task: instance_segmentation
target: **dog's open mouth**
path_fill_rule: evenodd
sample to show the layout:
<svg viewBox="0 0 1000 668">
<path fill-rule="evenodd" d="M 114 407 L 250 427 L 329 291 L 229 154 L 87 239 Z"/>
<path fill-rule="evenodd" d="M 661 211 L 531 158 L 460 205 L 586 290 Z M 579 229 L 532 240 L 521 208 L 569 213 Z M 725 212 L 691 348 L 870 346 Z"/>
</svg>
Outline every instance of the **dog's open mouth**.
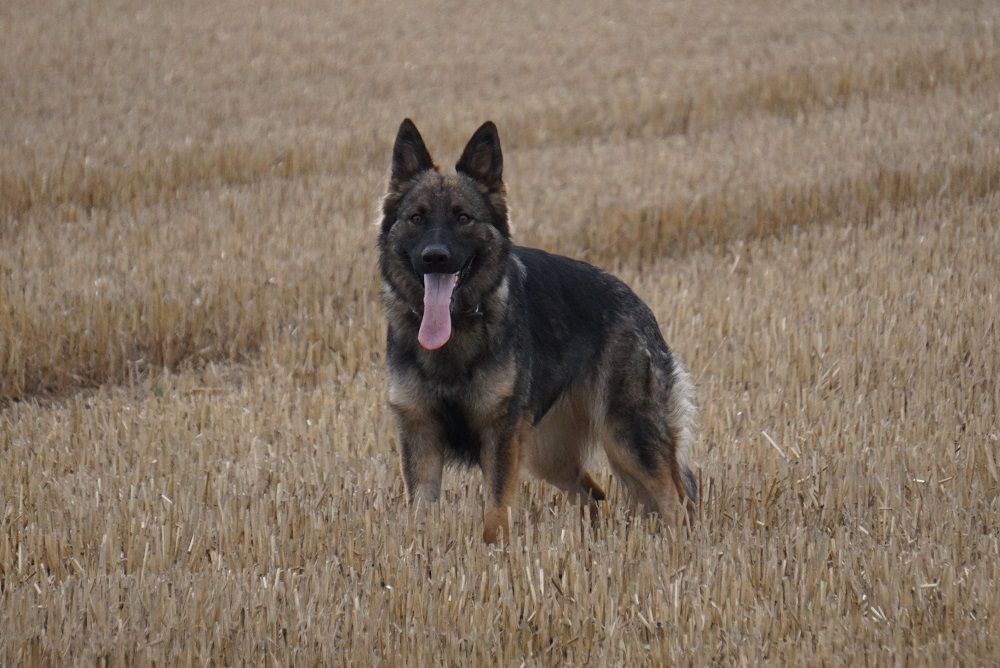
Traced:
<svg viewBox="0 0 1000 668">
<path fill-rule="evenodd" d="M 472 266 L 477 256 L 472 254 L 462 267 L 457 273 L 458 279 L 455 289 L 457 290 L 465 282 L 472 270 Z M 421 282 L 425 284 L 425 276 L 428 274 L 422 274 L 414 270 L 414 272 Z M 409 256 L 404 254 L 403 258 L 405 262 L 409 263 Z"/>
<path fill-rule="evenodd" d="M 459 272 L 449 274 L 441 273 L 429 273 L 422 276 L 424 287 L 424 307 L 417 340 L 424 349 L 434 350 L 443 346 L 450 339 L 452 327 L 451 318 L 451 308 L 454 292 L 470 272 L 474 256 L 471 256 Z"/>
<path fill-rule="evenodd" d="M 458 282 L 457 283 L 456 288 L 461 287 L 471 272 L 473 263 L 476 258 L 476 255 L 470 255 L 469 259 L 465 263 L 459 272 Z"/>
</svg>

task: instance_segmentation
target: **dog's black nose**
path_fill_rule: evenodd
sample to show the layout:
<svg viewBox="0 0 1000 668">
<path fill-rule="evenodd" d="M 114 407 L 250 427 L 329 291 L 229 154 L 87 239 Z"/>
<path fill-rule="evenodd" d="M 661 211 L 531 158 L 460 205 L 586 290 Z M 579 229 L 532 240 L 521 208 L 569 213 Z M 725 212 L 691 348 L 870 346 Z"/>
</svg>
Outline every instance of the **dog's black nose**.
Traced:
<svg viewBox="0 0 1000 668">
<path fill-rule="evenodd" d="M 442 269 L 449 264 L 451 258 L 447 247 L 441 244 L 433 244 L 426 246 L 421 255 L 422 260 L 427 269 L 433 272 L 437 269 Z"/>
</svg>

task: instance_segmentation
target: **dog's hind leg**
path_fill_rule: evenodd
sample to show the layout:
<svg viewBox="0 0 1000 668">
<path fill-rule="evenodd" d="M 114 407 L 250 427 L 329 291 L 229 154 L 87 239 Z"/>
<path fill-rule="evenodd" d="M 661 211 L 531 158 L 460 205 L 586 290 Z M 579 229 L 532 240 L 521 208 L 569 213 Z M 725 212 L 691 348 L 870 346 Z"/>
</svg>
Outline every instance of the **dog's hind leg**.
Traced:
<svg viewBox="0 0 1000 668">
<path fill-rule="evenodd" d="M 592 440 L 592 426 L 586 412 L 573 402 L 573 398 L 566 398 L 555 405 L 541 422 L 532 430 L 530 439 L 526 443 L 524 455 L 527 468 L 536 477 L 542 479 L 568 494 L 573 500 L 584 508 L 590 508 L 592 518 L 597 519 L 596 504 L 606 498 L 605 492 L 584 468 L 589 452 L 589 445 Z"/>
<path fill-rule="evenodd" d="M 690 514 L 697 499 L 697 490 L 694 478 L 685 460 L 686 447 L 691 439 L 693 414 L 690 383 L 686 374 L 660 340 L 649 346 L 643 341 L 623 337 L 619 342 L 617 364 L 608 374 L 606 415 L 608 432 L 611 437 L 605 441 L 605 449 L 613 469 L 628 489 L 634 502 L 646 510 L 664 515 L 671 509 L 685 506 Z"/>
<path fill-rule="evenodd" d="M 592 524 L 596 524 L 598 517 L 598 503 L 606 500 L 606 493 L 596 481 L 584 470 L 580 467 L 574 475 L 564 475 L 556 477 L 544 477 L 546 481 L 566 493 L 574 502 L 578 504 L 583 512 L 589 512 Z"/>
<path fill-rule="evenodd" d="M 647 513 L 665 515 L 673 509 L 684 506 L 690 514 L 697 499 L 697 490 L 693 475 L 679 455 L 676 433 L 671 428 L 664 431 L 652 427 L 647 418 L 641 415 L 633 415 L 622 423 L 604 446 L 613 470 L 626 486 L 635 505 L 641 505 Z"/>
<path fill-rule="evenodd" d="M 578 487 L 579 491 L 575 495 L 579 503 L 589 511 L 591 523 L 596 525 L 598 518 L 598 502 L 606 500 L 606 493 L 597 482 L 593 479 L 589 473 L 581 469 L 578 481 Z"/>
<path fill-rule="evenodd" d="M 602 501 L 606 499 L 606 495 L 604 491 L 600 486 L 586 471 L 582 471 L 580 482 L 582 488 L 587 496 L 594 501 Z"/>
<path fill-rule="evenodd" d="M 612 470 L 628 490 L 631 506 L 635 510 L 641 507 L 646 514 L 654 513 L 664 515 L 678 507 L 676 492 L 677 485 L 669 462 L 663 461 L 654 463 L 640 459 L 634 456 L 636 448 L 635 444 L 614 442 L 606 446 Z M 681 498 L 682 505 L 687 494 Z"/>
</svg>

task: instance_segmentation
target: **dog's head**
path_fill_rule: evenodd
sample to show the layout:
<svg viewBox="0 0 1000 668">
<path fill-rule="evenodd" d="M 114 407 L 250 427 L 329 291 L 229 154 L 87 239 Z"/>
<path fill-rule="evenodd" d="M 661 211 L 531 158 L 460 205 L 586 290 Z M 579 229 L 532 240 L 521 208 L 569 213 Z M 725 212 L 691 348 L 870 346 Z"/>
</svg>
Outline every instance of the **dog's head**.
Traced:
<svg viewBox="0 0 1000 668">
<path fill-rule="evenodd" d="M 452 313 L 465 308 L 472 308 L 500 282 L 510 249 L 509 230 L 505 190 L 502 178 L 502 155 L 496 126 L 488 121 L 473 134 L 456 165 L 454 173 L 444 173 L 435 166 L 419 132 L 411 120 L 407 119 L 401 123 L 394 145 L 389 189 L 383 201 L 383 215 L 379 239 L 381 271 L 388 288 L 422 317 L 417 340 L 427 349 L 441 348 L 450 338 Z"/>
</svg>

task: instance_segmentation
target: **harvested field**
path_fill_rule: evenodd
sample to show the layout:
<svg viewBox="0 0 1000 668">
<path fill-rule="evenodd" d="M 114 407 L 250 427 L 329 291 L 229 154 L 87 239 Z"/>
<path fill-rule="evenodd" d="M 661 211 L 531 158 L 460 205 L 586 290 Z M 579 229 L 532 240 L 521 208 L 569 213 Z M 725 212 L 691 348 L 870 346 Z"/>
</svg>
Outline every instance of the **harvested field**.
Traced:
<svg viewBox="0 0 1000 668">
<path fill-rule="evenodd" d="M 627 2 L 454 4 L 444 7 L 378 2 L 335 7 L 326 3 L 74 3 L 4 2 L 0 20 L 0 664 L 94 663 L 563 664 L 991 665 L 1000 662 L 1000 13 L 995 3 Z M 690 530 L 630 516 L 604 462 L 594 468 L 611 492 L 595 531 L 552 487 L 526 480 L 513 513 L 513 544 L 497 550 L 482 545 L 479 472 L 448 472 L 442 505 L 417 513 L 406 507 L 386 393 L 373 223 L 396 129 L 405 115 L 415 119 L 439 163 L 451 164 L 471 132 L 487 118 L 499 125 L 517 241 L 599 263 L 622 276 L 654 308 L 666 338 L 695 376 L 701 421 L 694 459 L 704 495 Z"/>
</svg>

